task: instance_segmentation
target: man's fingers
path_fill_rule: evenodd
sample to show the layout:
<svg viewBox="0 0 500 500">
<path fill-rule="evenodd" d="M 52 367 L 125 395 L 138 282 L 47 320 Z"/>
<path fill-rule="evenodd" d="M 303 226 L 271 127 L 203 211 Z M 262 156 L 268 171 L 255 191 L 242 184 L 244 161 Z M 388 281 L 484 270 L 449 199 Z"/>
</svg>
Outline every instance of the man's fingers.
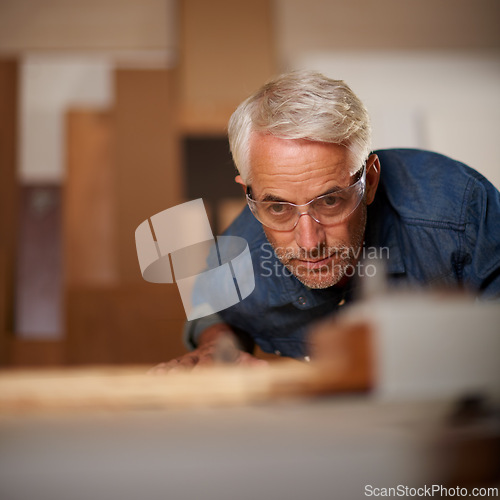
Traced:
<svg viewBox="0 0 500 500">
<path fill-rule="evenodd" d="M 167 372 L 169 368 L 168 367 L 168 363 L 164 362 L 157 365 L 156 365 L 147 371 L 148 376 L 149 375 L 160 375 Z"/>
<path fill-rule="evenodd" d="M 168 362 L 164 362 L 157 365 L 150 369 L 147 373 L 153 375 L 159 375 L 167 373 L 176 370 L 182 369 L 186 369 L 190 368 L 194 366 L 198 363 L 198 356 L 192 354 L 188 354 L 179 358 L 176 358 Z"/>
<path fill-rule="evenodd" d="M 262 359 L 257 358 L 254 356 L 250 354 L 242 351 L 237 361 L 237 364 L 239 364 L 257 366 L 267 366 L 268 362 Z"/>
<path fill-rule="evenodd" d="M 159 364 L 149 370 L 147 374 L 158 375 L 210 365 L 217 362 L 227 364 L 238 364 L 262 366 L 267 365 L 266 361 L 257 358 L 248 353 L 232 348 L 231 353 L 231 360 L 226 356 L 216 356 L 218 346 L 214 343 L 203 347 L 170 361 Z"/>
</svg>

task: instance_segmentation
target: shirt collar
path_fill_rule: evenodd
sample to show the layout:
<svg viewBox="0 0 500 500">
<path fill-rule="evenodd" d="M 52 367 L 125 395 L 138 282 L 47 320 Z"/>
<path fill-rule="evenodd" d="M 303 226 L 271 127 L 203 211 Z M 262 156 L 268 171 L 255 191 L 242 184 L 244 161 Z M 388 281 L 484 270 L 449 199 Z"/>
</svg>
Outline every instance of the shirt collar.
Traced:
<svg viewBox="0 0 500 500">
<path fill-rule="evenodd" d="M 397 222 L 388 204 L 378 203 L 381 199 L 376 199 L 374 203 L 368 207 L 368 214 L 365 235 L 365 246 L 368 250 L 369 256 L 371 248 L 378 249 L 378 255 L 385 258 L 385 270 L 389 275 L 404 274 L 406 270 L 397 229 Z M 378 196 L 384 196 L 381 194 L 377 193 Z"/>
</svg>

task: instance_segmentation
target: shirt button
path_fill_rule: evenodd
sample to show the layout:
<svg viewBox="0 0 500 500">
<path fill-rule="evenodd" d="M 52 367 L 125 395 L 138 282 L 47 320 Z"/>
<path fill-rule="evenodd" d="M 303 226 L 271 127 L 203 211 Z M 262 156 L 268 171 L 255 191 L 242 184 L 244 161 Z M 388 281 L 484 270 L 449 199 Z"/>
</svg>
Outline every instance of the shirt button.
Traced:
<svg viewBox="0 0 500 500">
<path fill-rule="evenodd" d="M 280 351 L 276 349 L 274 352 L 275 355 L 280 356 L 281 354 L 281 352 Z"/>
<path fill-rule="evenodd" d="M 345 299 L 342 299 L 338 304 L 338 306 L 343 306 L 345 303 L 346 302 Z"/>
<path fill-rule="evenodd" d="M 305 297 L 301 296 L 298 299 L 298 303 L 303 306 L 304 305 L 306 305 L 307 301 Z"/>
</svg>

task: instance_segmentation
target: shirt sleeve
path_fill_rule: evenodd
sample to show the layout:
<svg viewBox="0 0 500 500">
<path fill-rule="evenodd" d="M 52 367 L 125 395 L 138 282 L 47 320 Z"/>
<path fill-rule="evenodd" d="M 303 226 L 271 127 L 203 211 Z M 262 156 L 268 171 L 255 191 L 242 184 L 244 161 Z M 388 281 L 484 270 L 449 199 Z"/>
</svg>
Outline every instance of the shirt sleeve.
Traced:
<svg viewBox="0 0 500 500">
<path fill-rule="evenodd" d="M 199 338 L 202 332 L 208 328 L 216 324 L 225 322 L 220 315 L 215 313 L 195 320 L 190 321 L 186 321 L 183 332 L 183 341 L 185 345 L 189 350 L 193 350 L 197 348 Z"/>
<path fill-rule="evenodd" d="M 466 247 L 466 264 L 464 268 L 464 283 L 476 292 L 481 299 L 500 299 L 500 192 L 488 181 L 484 177 L 480 176 L 471 181 L 469 192 L 469 197 L 466 210 L 466 229 L 465 233 Z"/>
</svg>

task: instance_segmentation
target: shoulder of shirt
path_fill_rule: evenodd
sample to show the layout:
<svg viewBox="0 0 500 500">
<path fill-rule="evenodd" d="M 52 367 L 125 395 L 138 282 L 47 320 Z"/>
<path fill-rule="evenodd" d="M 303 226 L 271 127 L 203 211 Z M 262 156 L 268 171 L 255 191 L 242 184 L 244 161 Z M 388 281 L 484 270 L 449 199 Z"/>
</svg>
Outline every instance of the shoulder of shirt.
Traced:
<svg viewBox="0 0 500 500">
<path fill-rule="evenodd" d="M 389 149 L 374 151 L 380 159 L 381 175 L 379 186 L 380 194 L 385 195 L 393 208 L 404 221 L 416 224 L 434 224 L 447 225 L 458 228 L 462 227 L 465 222 L 467 205 L 473 192 L 478 189 L 484 191 L 487 187 L 492 188 L 491 184 L 481 174 L 464 164 L 441 154 L 423 150 L 413 149 Z"/>
</svg>

